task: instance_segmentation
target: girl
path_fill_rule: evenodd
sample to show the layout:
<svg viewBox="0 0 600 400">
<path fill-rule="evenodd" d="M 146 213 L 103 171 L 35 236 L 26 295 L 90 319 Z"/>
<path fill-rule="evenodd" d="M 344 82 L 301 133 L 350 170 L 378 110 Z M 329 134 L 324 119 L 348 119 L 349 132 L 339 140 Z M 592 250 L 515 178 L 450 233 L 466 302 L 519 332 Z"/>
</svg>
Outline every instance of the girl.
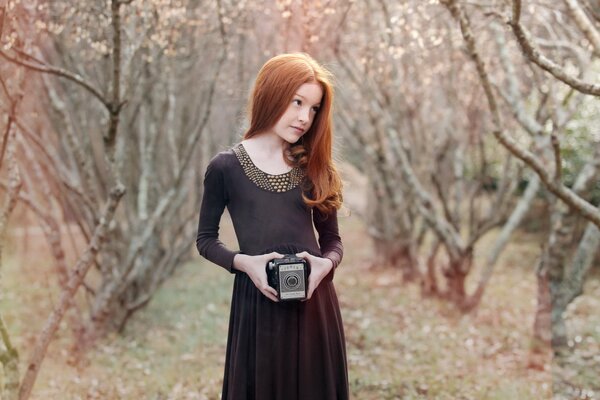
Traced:
<svg viewBox="0 0 600 400">
<path fill-rule="evenodd" d="M 330 73 L 305 53 L 282 54 L 267 61 L 258 74 L 249 104 L 250 125 L 241 142 L 213 157 L 206 169 L 197 238 L 197 250 L 205 258 L 235 274 L 226 355 L 222 399 L 249 400 L 321 400 L 348 399 L 348 381 L 344 331 L 338 302 L 332 279 L 343 255 L 343 246 L 338 232 L 337 211 L 342 205 L 342 182 L 332 159 L 332 114 L 333 92 Z M 307 260 L 311 267 L 308 283 L 307 301 L 279 302 L 275 289 L 268 285 L 265 267 L 268 261 L 286 254 L 294 254 Z M 231 251 L 218 238 L 219 224 L 225 206 L 230 213 L 239 245 L 240 251 Z M 312 224 L 318 233 L 318 242 Z"/>
</svg>

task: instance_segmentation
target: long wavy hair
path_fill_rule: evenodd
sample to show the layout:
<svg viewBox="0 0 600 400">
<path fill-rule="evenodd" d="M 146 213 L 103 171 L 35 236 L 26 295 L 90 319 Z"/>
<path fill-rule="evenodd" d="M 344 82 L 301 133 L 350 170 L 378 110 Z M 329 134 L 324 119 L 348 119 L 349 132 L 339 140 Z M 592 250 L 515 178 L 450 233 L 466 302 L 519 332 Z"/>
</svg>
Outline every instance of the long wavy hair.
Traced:
<svg viewBox="0 0 600 400">
<path fill-rule="evenodd" d="M 332 156 L 333 128 L 332 119 L 333 97 L 333 75 L 306 53 L 291 53 L 276 56 L 267 61 L 260 70 L 256 79 L 253 91 L 248 103 L 248 114 L 250 118 L 250 125 L 242 138 L 247 139 L 271 129 L 284 113 L 301 85 L 313 82 L 319 83 L 323 92 L 321 102 L 310 129 L 295 143 L 290 146 L 283 158 L 292 166 L 302 168 L 305 172 L 302 199 L 308 206 L 317 208 L 326 214 L 342 207 L 342 181 Z"/>
</svg>

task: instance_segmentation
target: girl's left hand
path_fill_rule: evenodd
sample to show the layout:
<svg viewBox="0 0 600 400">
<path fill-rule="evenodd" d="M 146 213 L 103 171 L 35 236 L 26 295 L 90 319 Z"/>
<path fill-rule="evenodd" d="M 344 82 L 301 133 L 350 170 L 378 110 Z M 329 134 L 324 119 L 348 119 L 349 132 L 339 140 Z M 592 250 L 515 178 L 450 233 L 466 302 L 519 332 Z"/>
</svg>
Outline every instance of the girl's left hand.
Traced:
<svg viewBox="0 0 600 400">
<path fill-rule="evenodd" d="M 308 281 L 309 282 L 306 301 L 311 298 L 314 291 L 318 286 L 326 275 L 330 272 L 333 267 L 333 262 L 329 259 L 315 256 L 305 251 L 300 253 L 296 253 L 295 255 L 306 260 L 310 263 L 311 271 Z"/>
</svg>

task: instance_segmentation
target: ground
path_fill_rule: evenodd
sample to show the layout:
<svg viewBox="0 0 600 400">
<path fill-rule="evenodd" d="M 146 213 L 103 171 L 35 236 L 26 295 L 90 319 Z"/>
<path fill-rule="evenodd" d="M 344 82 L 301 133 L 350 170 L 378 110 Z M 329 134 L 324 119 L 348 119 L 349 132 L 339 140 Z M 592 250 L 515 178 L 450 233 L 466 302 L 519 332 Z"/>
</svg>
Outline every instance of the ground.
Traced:
<svg viewBox="0 0 600 400">
<path fill-rule="evenodd" d="M 340 301 L 346 333 L 352 399 L 551 399 L 553 379 L 572 389 L 573 398 L 598 398 L 600 390 L 597 380 L 600 370 L 600 278 L 594 276 L 585 288 L 586 294 L 569 307 L 567 318 L 569 325 L 572 351 L 564 368 L 548 363 L 540 369 L 527 369 L 535 302 L 535 282 L 533 262 L 539 248 L 534 237 L 520 232 L 501 258 L 481 305 L 475 313 L 465 316 L 438 300 L 422 298 L 417 286 L 403 284 L 397 271 L 382 268 L 366 269 L 372 252 L 364 225 L 356 215 L 340 216 L 340 227 L 346 251 L 334 282 Z M 122 336 L 113 334 L 106 338 L 77 365 L 72 365 L 69 350 L 71 335 L 67 319 L 63 322 L 44 362 L 31 399 L 155 399 L 218 399 L 222 381 L 232 277 L 222 269 L 194 254 L 192 261 L 182 266 L 145 309 L 135 315 Z M 7 256 L 2 269 L 0 307 L 14 342 L 21 354 L 21 371 L 45 319 L 58 298 L 52 267 L 30 249 L 25 257 Z M 483 242 L 475 260 L 481 260 L 494 234 Z M 233 237 L 230 226 L 225 223 L 223 235 L 230 242 Z"/>
</svg>

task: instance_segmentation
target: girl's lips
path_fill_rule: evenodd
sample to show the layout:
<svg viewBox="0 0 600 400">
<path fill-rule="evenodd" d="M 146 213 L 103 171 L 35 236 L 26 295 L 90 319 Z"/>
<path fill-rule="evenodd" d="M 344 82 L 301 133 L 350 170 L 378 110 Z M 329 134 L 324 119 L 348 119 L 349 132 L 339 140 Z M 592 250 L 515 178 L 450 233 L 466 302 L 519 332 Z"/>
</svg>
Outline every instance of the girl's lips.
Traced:
<svg viewBox="0 0 600 400">
<path fill-rule="evenodd" d="M 293 128 L 299 132 L 300 133 L 304 132 L 303 131 L 303 129 L 296 127 L 292 126 L 292 128 Z"/>
</svg>

